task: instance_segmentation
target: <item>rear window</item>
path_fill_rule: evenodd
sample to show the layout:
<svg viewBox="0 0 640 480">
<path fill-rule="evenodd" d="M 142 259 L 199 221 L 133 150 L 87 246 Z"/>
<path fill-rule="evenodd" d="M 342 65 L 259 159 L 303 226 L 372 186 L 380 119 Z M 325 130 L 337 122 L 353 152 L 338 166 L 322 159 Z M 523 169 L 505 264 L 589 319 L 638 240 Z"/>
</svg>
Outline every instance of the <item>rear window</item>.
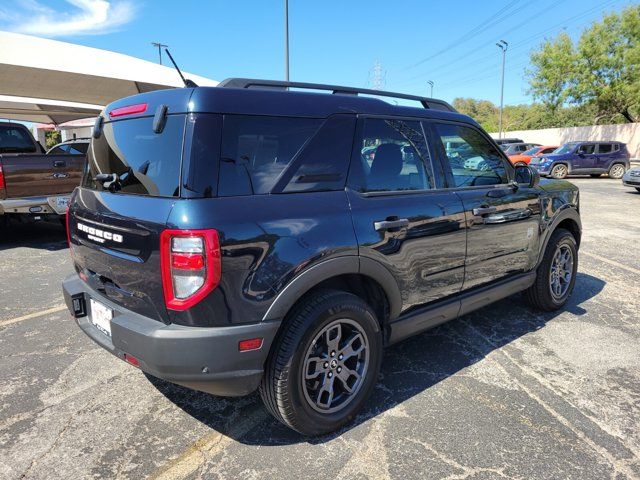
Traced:
<svg viewBox="0 0 640 480">
<path fill-rule="evenodd" d="M 269 193 L 288 164 L 305 143 L 316 131 L 322 123 L 321 119 L 281 117 L 234 115 L 225 115 L 223 125 L 223 135 L 219 171 L 218 196 L 227 196 L 261 194 Z"/>
<path fill-rule="evenodd" d="M 25 127 L 15 125 L 17 126 L 0 126 L 0 153 L 32 153 L 36 152 L 36 147 Z"/>
<path fill-rule="evenodd" d="M 84 187 L 96 190 L 104 190 L 103 183 L 93 180 L 98 173 L 118 174 L 118 182 L 111 188 L 114 193 L 136 194 L 140 195 L 174 197 L 179 196 L 179 190 L 185 115 L 168 115 L 164 130 L 158 134 L 153 132 L 153 117 L 139 118 L 105 123 L 100 137 L 93 140 L 87 154 L 87 167 L 83 181 Z"/>
</svg>

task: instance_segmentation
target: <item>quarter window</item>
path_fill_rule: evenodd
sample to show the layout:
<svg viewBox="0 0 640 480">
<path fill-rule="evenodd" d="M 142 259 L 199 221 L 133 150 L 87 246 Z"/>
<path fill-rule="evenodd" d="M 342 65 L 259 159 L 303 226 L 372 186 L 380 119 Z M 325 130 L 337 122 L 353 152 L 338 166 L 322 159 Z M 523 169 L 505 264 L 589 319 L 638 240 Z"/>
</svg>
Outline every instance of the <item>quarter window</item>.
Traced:
<svg viewBox="0 0 640 480">
<path fill-rule="evenodd" d="M 218 191 L 219 196 L 227 196 L 261 194 L 269 193 L 288 164 L 305 143 L 315 132 L 322 121 L 318 119 L 285 117 L 226 115 L 224 120 Z"/>
<path fill-rule="evenodd" d="M 351 188 L 363 192 L 404 191 L 433 189 L 433 178 L 429 151 L 420 122 L 394 119 L 365 119 L 363 133 L 358 143 L 356 156 L 351 163 L 350 182 Z"/>
<path fill-rule="evenodd" d="M 434 125 L 437 136 L 441 141 L 446 155 L 445 160 L 450 168 L 453 178 L 455 187 L 490 185 L 507 183 L 508 179 L 505 164 L 499 152 L 486 139 L 480 132 L 470 127 L 452 124 L 439 124 Z"/>
</svg>

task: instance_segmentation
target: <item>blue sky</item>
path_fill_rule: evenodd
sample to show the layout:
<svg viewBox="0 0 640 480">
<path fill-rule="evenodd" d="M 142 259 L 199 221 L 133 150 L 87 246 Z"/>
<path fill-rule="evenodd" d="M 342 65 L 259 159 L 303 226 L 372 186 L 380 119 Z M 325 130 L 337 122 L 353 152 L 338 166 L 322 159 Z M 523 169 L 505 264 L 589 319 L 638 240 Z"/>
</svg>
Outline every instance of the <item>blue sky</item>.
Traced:
<svg viewBox="0 0 640 480">
<path fill-rule="evenodd" d="M 429 95 L 427 80 L 435 81 L 434 96 L 450 101 L 457 96 L 474 97 L 499 102 L 501 56 L 495 42 L 502 38 L 511 44 L 507 53 L 505 89 L 505 104 L 530 103 L 524 72 L 529 52 L 544 40 L 564 30 L 576 39 L 584 28 L 607 12 L 615 12 L 633 3 L 628 0 L 457 0 L 437 1 L 427 0 L 383 1 L 377 0 L 325 1 L 289 0 L 290 39 L 290 74 L 292 80 L 372 87 L 374 62 L 381 63 L 383 89 Z M 283 45 L 284 0 L 150 0 L 142 1 L 108 0 L 11 0 L 0 4 L 0 29 L 19 31 L 114 51 L 157 62 L 157 53 L 149 42 L 160 41 L 168 45 L 183 70 L 218 80 L 233 76 L 282 79 L 284 74 Z"/>
</svg>

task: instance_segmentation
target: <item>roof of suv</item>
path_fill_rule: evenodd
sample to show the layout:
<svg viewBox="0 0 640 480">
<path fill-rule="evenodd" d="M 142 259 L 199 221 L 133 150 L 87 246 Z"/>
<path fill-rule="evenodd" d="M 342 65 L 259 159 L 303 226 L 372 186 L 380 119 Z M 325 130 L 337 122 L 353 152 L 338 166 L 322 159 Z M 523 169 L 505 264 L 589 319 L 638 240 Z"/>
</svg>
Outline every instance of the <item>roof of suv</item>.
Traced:
<svg viewBox="0 0 640 480">
<path fill-rule="evenodd" d="M 455 120 L 476 124 L 470 117 L 460 114 L 444 101 L 388 92 L 380 92 L 368 90 L 310 84 L 299 84 L 291 83 L 296 89 L 298 85 L 308 85 L 315 90 L 341 89 L 332 93 L 322 93 L 291 90 L 280 87 L 285 82 L 258 81 L 257 88 L 244 86 L 237 80 L 249 81 L 245 79 L 232 79 L 223 81 L 219 87 L 203 87 L 162 90 L 140 94 L 115 101 L 105 108 L 105 120 L 113 109 L 142 102 L 147 102 L 146 115 L 153 115 L 158 105 L 166 105 L 170 113 L 186 112 L 221 113 L 255 115 L 292 116 L 302 116 L 320 118 L 339 113 L 347 113 L 403 116 Z M 370 95 L 374 94 L 418 101 L 427 107 L 414 107 L 394 105 L 378 98 L 359 96 L 359 93 Z M 273 82 L 277 87 L 268 85 Z"/>
</svg>

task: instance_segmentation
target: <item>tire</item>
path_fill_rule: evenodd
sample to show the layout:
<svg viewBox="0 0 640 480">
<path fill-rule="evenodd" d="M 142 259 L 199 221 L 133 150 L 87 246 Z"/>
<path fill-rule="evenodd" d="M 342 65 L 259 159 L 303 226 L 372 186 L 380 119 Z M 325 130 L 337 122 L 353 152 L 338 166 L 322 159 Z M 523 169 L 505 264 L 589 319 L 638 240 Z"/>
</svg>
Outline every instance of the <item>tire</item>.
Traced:
<svg viewBox="0 0 640 480">
<path fill-rule="evenodd" d="M 335 431 L 353 419 L 373 391 L 379 374 L 382 357 L 382 335 L 379 323 L 371 307 L 360 298 L 350 293 L 334 290 L 324 290 L 309 295 L 300 302 L 286 318 L 268 358 L 259 391 L 266 408 L 275 418 L 303 435 L 316 436 Z M 350 346 L 352 354 L 344 357 Z M 339 330 L 342 337 L 334 338 Z M 314 363 L 314 358 L 323 359 Z M 347 387 L 353 389 L 350 394 Z"/>
<path fill-rule="evenodd" d="M 590 177 L 593 178 L 597 178 L 601 177 L 601 174 L 590 174 Z"/>
<path fill-rule="evenodd" d="M 572 293 L 575 283 L 578 261 L 578 253 L 576 239 L 568 230 L 558 229 L 553 232 L 545 251 L 543 259 L 537 270 L 537 275 L 535 283 L 525 291 L 525 296 L 528 302 L 536 308 L 545 311 L 554 311 L 563 307 Z M 552 273 L 552 268 L 555 264 L 556 255 L 564 255 L 568 253 L 571 257 L 571 265 L 569 269 L 562 268 L 559 276 Z M 554 291 L 554 278 L 557 278 L 562 287 L 561 291 Z M 565 277 L 565 283 L 560 279 L 562 272 L 570 273 L 570 278 Z"/>
<path fill-rule="evenodd" d="M 568 173 L 568 169 L 566 165 L 564 164 L 557 164 L 551 169 L 550 176 L 555 179 L 563 179 L 567 177 Z"/>
<path fill-rule="evenodd" d="M 616 163 L 611 166 L 608 173 L 609 177 L 613 179 L 621 179 L 624 175 L 626 170 L 624 165 L 619 163 Z"/>
</svg>

